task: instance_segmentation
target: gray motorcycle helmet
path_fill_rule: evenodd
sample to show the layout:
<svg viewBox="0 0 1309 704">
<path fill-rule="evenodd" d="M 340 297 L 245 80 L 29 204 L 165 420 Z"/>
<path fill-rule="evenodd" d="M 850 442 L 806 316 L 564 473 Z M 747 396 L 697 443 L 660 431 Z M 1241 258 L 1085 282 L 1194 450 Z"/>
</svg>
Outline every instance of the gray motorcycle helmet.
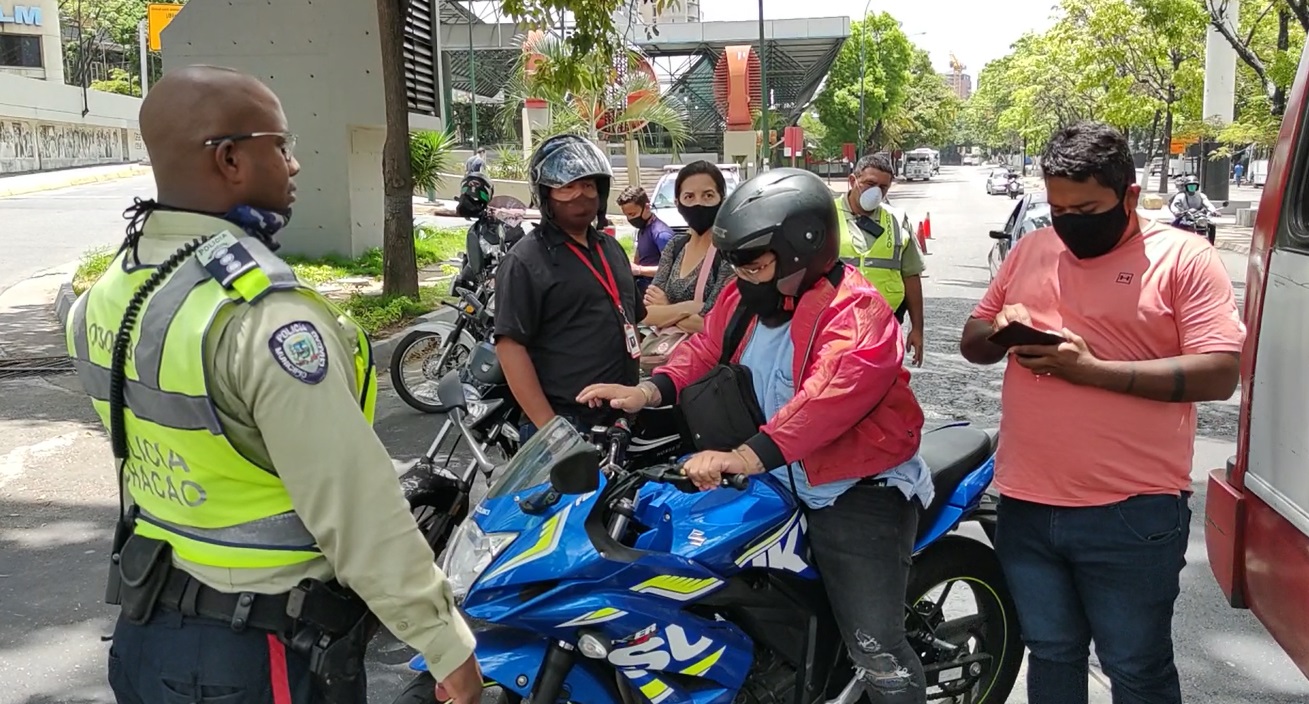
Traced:
<svg viewBox="0 0 1309 704">
<path fill-rule="evenodd" d="M 546 189 L 560 187 L 581 179 L 590 177 L 596 179 L 599 198 L 598 222 L 605 222 L 607 205 L 613 177 L 612 169 L 607 157 L 595 144 L 583 137 L 571 134 L 563 134 L 548 138 L 538 146 L 529 161 L 528 174 L 531 197 L 545 219 L 553 220 Z"/>
<path fill-rule="evenodd" d="M 723 201 L 712 230 L 714 246 L 734 265 L 747 265 L 767 251 L 773 251 L 777 257 L 776 287 L 784 296 L 798 297 L 831 271 L 838 261 L 840 222 L 834 195 L 822 179 L 809 171 L 793 168 L 775 168 L 752 178 L 739 186 Z"/>
</svg>

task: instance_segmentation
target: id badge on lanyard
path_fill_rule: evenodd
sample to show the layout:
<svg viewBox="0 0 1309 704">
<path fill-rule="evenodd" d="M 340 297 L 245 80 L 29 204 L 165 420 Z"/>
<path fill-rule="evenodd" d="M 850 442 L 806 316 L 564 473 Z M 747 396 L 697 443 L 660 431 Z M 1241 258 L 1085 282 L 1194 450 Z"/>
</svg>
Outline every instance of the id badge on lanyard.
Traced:
<svg viewBox="0 0 1309 704">
<path fill-rule="evenodd" d="M 609 296 L 617 311 L 623 327 L 625 345 L 630 356 L 635 359 L 640 357 L 640 343 L 635 326 L 627 318 L 620 297 L 617 283 L 607 258 L 601 249 L 600 258 L 605 274 L 604 278 L 594 266 L 585 252 L 576 245 L 569 243 L 569 249 L 577 256 L 593 275 Z"/>
</svg>

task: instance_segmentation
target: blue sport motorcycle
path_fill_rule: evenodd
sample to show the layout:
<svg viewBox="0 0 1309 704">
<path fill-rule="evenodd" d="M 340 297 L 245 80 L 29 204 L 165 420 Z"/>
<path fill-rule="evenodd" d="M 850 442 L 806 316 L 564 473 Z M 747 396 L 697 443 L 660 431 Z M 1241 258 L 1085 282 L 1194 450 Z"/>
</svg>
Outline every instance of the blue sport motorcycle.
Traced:
<svg viewBox="0 0 1309 704">
<path fill-rule="evenodd" d="M 869 701 L 846 653 L 819 576 L 808 556 L 805 516 L 788 488 L 769 475 L 726 477 L 724 489 L 696 493 L 665 449 L 656 462 L 633 439 L 624 421 L 586 436 L 556 418 L 523 445 L 485 498 L 452 536 L 443 567 L 477 636 L 476 654 L 486 681 L 484 699 L 497 691 L 506 704 L 572 702 L 583 704 L 803 704 Z M 999 704 L 1006 700 L 1016 680 L 1023 653 L 1015 611 L 995 555 L 987 543 L 954 533 L 963 522 L 975 522 L 993 536 L 995 498 L 986 493 L 994 472 L 994 435 L 959 423 L 925 432 L 921 452 L 933 475 L 937 498 L 923 511 L 906 602 L 906 630 L 925 667 L 929 701 Z M 420 673 L 395 704 L 434 703 L 435 683 L 420 654 L 409 665 Z M 946 612 L 970 595 L 977 612 L 948 618 Z"/>
</svg>

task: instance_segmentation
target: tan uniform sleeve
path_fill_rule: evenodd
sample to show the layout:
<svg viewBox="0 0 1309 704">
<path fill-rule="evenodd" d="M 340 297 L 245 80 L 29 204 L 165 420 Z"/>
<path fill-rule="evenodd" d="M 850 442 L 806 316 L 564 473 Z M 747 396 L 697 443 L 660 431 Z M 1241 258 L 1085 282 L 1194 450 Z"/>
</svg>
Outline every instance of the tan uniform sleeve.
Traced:
<svg viewBox="0 0 1309 704">
<path fill-rule="evenodd" d="M 315 538 L 341 583 L 359 594 L 391 633 L 424 655 L 435 678 L 441 680 L 473 654 L 474 637 L 455 607 L 451 589 L 408 510 L 390 456 L 363 415 L 355 393 L 354 338 L 350 323 L 334 319 L 329 309 L 300 293 L 279 291 L 230 322 L 224 336 L 233 342 L 224 350 L 230 359 L 217 359 L 215 366 L 246 405 L 260 432 L 274 468 L 287 487 L 297 514 Z M 300 355 L 290 359 L 279 341 L 287 330 L 299 331 Z M 321 368 L 305 343 L 316 338 L 325 357 Z"/>
</svg>

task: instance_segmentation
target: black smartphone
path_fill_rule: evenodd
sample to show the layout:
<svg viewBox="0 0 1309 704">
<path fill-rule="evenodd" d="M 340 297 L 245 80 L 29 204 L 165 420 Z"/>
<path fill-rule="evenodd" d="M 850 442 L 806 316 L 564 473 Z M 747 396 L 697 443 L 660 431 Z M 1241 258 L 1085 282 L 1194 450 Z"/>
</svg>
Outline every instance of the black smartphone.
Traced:
<svg viewBox="0 0 1309 704">
<path fill-rule="evenodd" d="M 1041 331 L 1021 323 L 1013 322 L 991 335 L 988 339 L 992 344 L 1006 348 L 1024 345 L 1057 345 L 1067 341 L 1064 337 L 1053 333 Z"/>
</svg>

